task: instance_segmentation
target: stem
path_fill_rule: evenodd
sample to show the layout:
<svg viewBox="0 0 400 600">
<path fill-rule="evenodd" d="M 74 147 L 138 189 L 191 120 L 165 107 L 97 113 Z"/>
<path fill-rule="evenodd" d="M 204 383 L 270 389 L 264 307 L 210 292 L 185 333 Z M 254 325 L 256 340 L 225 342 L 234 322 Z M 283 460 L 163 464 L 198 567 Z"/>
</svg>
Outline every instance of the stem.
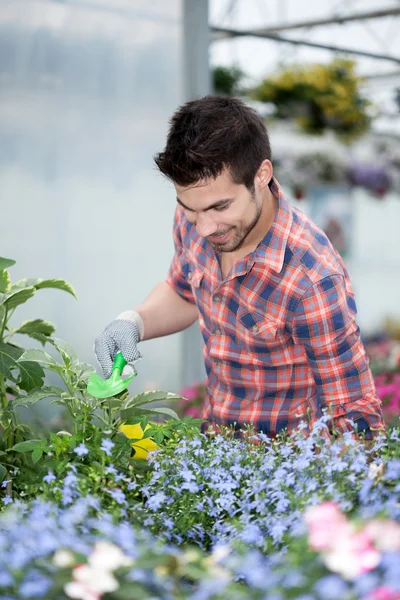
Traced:
<svg viewBox="0 0 400 600">
<path fill-rule="evenodd" d="M 74 425 L 74 433 L 77 434 L 78 432 L 78 427 L 75 413 L 73 403 L 75 399 L 75 389 L 67 373 L 65 373 L 65 376 L 60 374 L 62 379 L 66 386 L 69 394 L 71 398 L 71 405 L 65 400 L 65 404 L 72 418 Z"/>
<path fill-rule="evenodd" d="M 65 402 L 65 406 L 67 407 L 68 411 L 70 414 L 74 422 L 75 422 L 75 417 L 73 411 L 70 406 L 68 402 L 66 400 Z"/>
<path fill-rule="evenodd" d="M 8 311 L 6 307 L 5 309 L 4 318 L 2 324 L 1 322 L 0 337 L 0 341 L 2 341 L 4 336 L 4 333 L 8 318 Z"/>
<path fill-rule="evenodd" d="M 7 397 L 6 392 L 5 379 L 4 375 L 0 374 L 0 394 L 1 408 L 4 410 L 7 406 Z"/>
<path fill-rule="evenodd" d="M 12 480 L 8 469 L 7 468 L 5 478 L 8 482 L 6 485 L 6 494 L 12 497 Z"/>
<path fill-rule="evenodd" d="M 109 427 L 109 422 L 99 414 L 96 415 L 96 416 L 103 424 L 107 426 L 108 429 Z"/>
<path fill-rule="evenodd" d="M 110 401 L 108 401 L 108 408 L 109 426 L 111 430 L 112 428 L 113 416 L 113 412 L 112 407 Z"/>
</svg>

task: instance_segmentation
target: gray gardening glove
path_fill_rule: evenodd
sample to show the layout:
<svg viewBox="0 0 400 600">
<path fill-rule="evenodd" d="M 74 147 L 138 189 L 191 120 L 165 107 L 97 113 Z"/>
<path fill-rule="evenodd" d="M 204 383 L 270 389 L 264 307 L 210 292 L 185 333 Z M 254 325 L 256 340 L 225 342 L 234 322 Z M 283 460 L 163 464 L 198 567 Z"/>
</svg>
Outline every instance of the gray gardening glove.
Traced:
<svg viewBox="0 0 400 600">
<path fill-rule="evenodd" d="M 122 313 L 106 327 L 102 333 L 95 340 L 94 350 L 98 361 L 103 371 L 106 380 L 111 376 L 114 358 L 117 353 L 121 352 L 133 372 L 135 372 L 134 365 L 142 356 L 137 348 L 137 344 L 143 337 L 144 329 L 143 322 L 139 314 L 131 310 Z M 128 373 L 124 370 L 123 375 Z"/>
</svg>

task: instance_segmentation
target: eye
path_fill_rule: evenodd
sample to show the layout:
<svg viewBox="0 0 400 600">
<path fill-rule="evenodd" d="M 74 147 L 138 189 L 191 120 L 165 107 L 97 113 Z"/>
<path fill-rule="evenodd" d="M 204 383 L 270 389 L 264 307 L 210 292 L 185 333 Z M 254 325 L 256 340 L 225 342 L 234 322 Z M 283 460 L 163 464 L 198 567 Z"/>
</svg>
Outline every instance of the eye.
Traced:
<svg viewBox="0 0 400 600">
<path fill-rule="evenodd" d="M 216 206 L 214 210 L 218 212 L 221 212 L 229 208 L 230 204 L 226 204 L 228 205 L 224 205 L 217 207 Z"/>
</svg>

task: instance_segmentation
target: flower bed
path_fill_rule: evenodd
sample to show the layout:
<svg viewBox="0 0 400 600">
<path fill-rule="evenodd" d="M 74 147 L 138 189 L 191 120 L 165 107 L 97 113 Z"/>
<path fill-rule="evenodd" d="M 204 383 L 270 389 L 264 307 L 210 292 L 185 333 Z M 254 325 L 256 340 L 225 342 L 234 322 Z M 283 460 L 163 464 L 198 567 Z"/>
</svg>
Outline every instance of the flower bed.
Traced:
<svg viewBox="0 0 400 600">
<path fill-rule="evenodd" d="M 152 455 L 148 482 L 137 485 L 137 481 L 125 492 L 120 513 L 109 509 L 109 492 L 115 483 L 121 485 L 121 474 L 110 468 L 105 490 L 93 496 L 82 484 L 74 464 L 62 482 L 50 476 L 41 485 L 41 499 L 25 503 L 18 500 L 9 503 L 0 518 L 0 587 L 2 600 L 33 599 L 59 600 L 73 598 L 88 600 L 136 598 L 165 599 L 221 600 L 226 598 L 255 600 L 326 599 L 398 600 L 400 596 L 400 487 L 399 430 L 393 430 L 388 438 L 379 438 L 370 449 L 350 438 L 327 444 L 317 432 L 305 440 L 299 434 L 277 444 L 264 440 L 240 440 L 223 436 L 182 439 L 172 454 L 168 447 Z M 144 498 L 138 502 L 137 487 Z"/>
</svg>

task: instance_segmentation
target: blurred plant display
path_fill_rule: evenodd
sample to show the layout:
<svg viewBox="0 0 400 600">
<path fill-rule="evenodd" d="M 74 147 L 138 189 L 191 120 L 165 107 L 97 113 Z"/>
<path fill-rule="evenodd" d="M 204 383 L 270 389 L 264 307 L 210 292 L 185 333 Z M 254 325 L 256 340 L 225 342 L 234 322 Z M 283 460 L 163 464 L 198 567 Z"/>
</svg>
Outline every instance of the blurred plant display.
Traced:
<svg viewBox="0 0 400 600">
<path fill-rule="evenodd" d="M 239 67 L 235 66 L 231 67 L 217 66 L 212 70 L 212 81 L 214 93 L 222 95 L 233 96 L 240 95 L 243 87 L 242 82 L 246 75 Z"/>
<path fill-rule="evenodd" d="M 286 154 L 277 158 L 274 162 L 276 175 L 279 181 L 289 186 L 293 189 L 295 197 L 299 197 L 296 191 L 301 192 L 301 197 L 306 193 L 306 189 L 312 184 L 341 184 L 346 181 L 346 163 L 337 156 L 320 151 L 295 154 Z"/>
<path fill-rule="evenodd" d="M 363 187 L 365 188 L 378 197 L 382 197 L 392 188 L 393 180 L 391 173 L 387 167 L 370 164 L 352 164 L 348 169 L 348 179 L 351 185 Z"/>
<path fill-rule="evenodd" d="M 180 390 L 180 395 L 182 398 L 178 403 L 178 412 L 184 416 L 191 416 L 194 418 L 201 418 L 202 407 L 206 396 L 206 382 L 196 382 L 191 385 L 186 386 Z"/>
<path fill-rule="evenodd" d="M 241 97 L 246 101 L 255 101 L 271 107 L 267 119 L 294 121 L 305 134 L 312 135 L 332 132 L 347 146 L 368 132 L 373 119 L 380 113 L 378 107 L 373 107 L 361 90 L 363 80 L 355 74 L 355 61 L 344 59 L 336 59 L 327 64 L 293 65 L 264 80 L 254 87 L 243 85 L 250 77 L 237 66 L 229 67 L 218 65 L 212 69 L 213 89 L 215 94 Z M 379 140 L 374 142 L 373 156 L 369 158 L 359 155 L 348 157 L 345 146 L 342 153 L 329 149 L 322 151 L 292 153 L 286 149 L 282 156 L 274 156 L 274 165 L 278 179 L 292 188 L 294 197 L 299 200 L 305 196 L 309 185 L 338 183 L 363 188 L 379 199 L 385 197 L 391 190 L 400 191 L 400 164 L 398 144 L 388 140 Z"/>
<path fill-rule="evenodd" d="M 399 321 L 393 318 L 387 317 L 384 324 L 384 330 L 381 334 L 366 340 L 365 345 L 367 353 L 369 357 L 371 369 L 374 375 L 375 382 L 377 393 L 383 404 L 383 410 L 385 421 L 388 425 L 398 425 L 400 417 L 400 325 Z"/>
<path fill-rule="evenodd" d="M 285 69 L 274 76 L 267 78 L 251 92 L 251 98 L 266 103 L 271 103 L 274 107 L 274 118 L 279 119 L 295 119 L 301 130 L 310 134 L 320 134 L 328 130 L 333 131 L 342 141 L 351 142 L 363 134 L 368 130 L 371 120 L 371 105 L 367 98 L 362 95 L 361 88 L 362 79 L 355 74 L 355 62 L 351 60 L 338 58 L 327 64 L 295 65 Z"/>
<path fill-rule="evenodd" d="M 365 189 L 378 199 L 386 196 L 388 192 L 392 191 L 395 178 L 394 171 L 398 169 L 390 163 L 386 166 L 380 166 L 375 163 L 346 162 L 338 153 L 316 151 L 293 154 L 287 153 L 281 156 L 276 157 L 274 161 L 276 175 L 279 181 L 291 187 L 294 197 L 300 199 L 307 195 L 307 190 L 311 185 L 330 184 L 346 184 L 352 187 L 361 187 Z"/>
</svg>

